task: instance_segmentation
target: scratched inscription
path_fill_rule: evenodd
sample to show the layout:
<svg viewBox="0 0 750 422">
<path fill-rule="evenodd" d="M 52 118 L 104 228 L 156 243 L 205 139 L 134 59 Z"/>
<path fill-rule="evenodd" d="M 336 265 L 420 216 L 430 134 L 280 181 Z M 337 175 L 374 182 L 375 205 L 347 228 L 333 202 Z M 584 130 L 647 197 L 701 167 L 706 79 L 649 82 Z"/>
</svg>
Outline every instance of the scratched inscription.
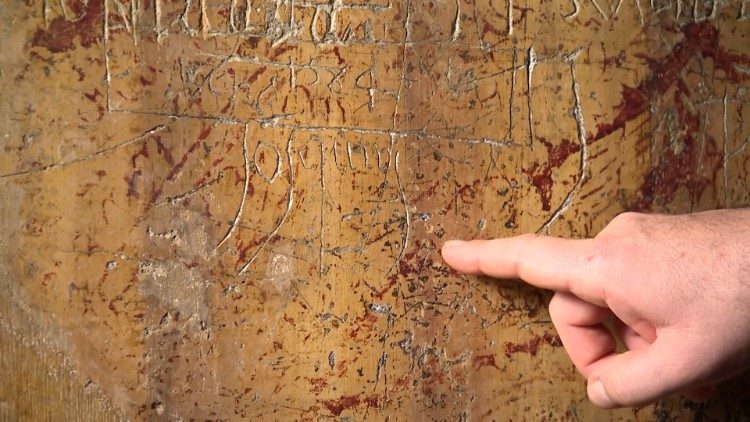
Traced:
<svg viewBox="0 0 750 422">
<path fill-rule="evenodd" d="M 730 384 L 717 400 L 699 408 L 672 398 L 637 412 L 601 413 L 585 401 L 585 387 L 566 357 L 545 308 L 550 295 L 515 283 L 478 280 L 453 273 L 440 259 L 439 248 L 449 238 L 485 238 L 532 232 L 575 237 L 593 236 L 616 214 L 625 210 L 679 212 L 750 205 L 750 93 L 750 2 L 746 0 L 474 0 L 13 0 L 14 7 L 1 9 L 0 88 L 14 99 L 1 101 L 0 186 L 2 296 L 71 361 L 86 388 L 96 384 L 121 414 L 134 419 L 214 419 L 313 420 L 328 418 L 407 420 L 559 419 L 748 418 Z M 9 332 L 19 332 L 16 319 L 0 313 L 0 325 Z"/>
</svg>

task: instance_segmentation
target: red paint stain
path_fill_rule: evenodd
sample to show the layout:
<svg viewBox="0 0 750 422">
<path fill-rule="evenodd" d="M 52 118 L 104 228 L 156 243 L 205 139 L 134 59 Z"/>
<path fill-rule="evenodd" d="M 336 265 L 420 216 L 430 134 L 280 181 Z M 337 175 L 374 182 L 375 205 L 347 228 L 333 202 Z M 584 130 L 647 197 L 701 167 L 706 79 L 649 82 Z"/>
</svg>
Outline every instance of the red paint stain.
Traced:
<svg viewBox="0 0 750 422">
<path fill-rule="evenodd" d="M 251 84 L 255 82 L 258 78 L 258 77 L 264 73 L 268 69 L 264 66 L 263 66 L 261 67 L 260 67 L 248 78 L 248 82 Z"/>
<path fill-rule="evenodd" d="M 342 118 L 342 122 L 346 122 L 346 113 L 345 109 L 342 105 L 340 100 L 338 99 L 337 98 L 336 102 L 338 106 L 341 113 Z"/>
<path fill-rule="evenodd" d="M 97 98 L 102 96 L 101 92 L 97 89 L 96 89 L 90 94 L 84 93 L 83 95 L 89 100 L 95 103 Z"/>
<path fill-rule="evenodd" d="M 160 136 L 156 135 L 154 138 L 157 148 L 157 152 L 164 157 L 165 161 L 171 166 L 175 165 L 174 164 L 174 160 L 171 153 L 171 149 L 167 148 L 163 143 Z"/>
<path fill-rule="evenodd" d="M 200 141 L 196 141 L 191 145 L 186 153 L 182 156 L 180 161 L 175 165 L 171 168 L 170 172 L 166 175 L 166 180 L 172 181 L 185 165 L 190 154 L 194 152 L 200 144 Z M 200 135 L 203 136 L 203 133 Z"/>
<path fill-rule="evenodd" d="M 377 315 L 376 315 L 371 312 L 367 311 L 363 316 L 358 316 L 355 320 L 355 326 L 351 329 L 349 334 L 351 338 L 356 339 L 360 336 L 366 334 L 365 338 L 369 337 L 369 333 L 373 330 L 374 325 L 378 319 Z"/>
<path fill-rule="evenodd" d="M 432 395 L 437 387 L 445 384 L 448 379 L 448 375 L 436 356 L 430 355 L 425 357 L 424 362 L 422 366 L 421 381 L 420 389 L 423 394 L 428 395 Z"/>
<path fill-rule="evenodd" d="M 750 58 L 729 52 L 719 45 L 719 30 L 707 22 L 687 24 L 682 30 L 684 36 L 682 41 L 677 43 L 670 54 L 659 61 L 648 59 L 653 75 L 635 87 L 623 86 L 621 103 L 618 113 L 611 122 L 597 125 L 597 133 L 589 136 L 589 142 L 593 143 L 618 130 L 624 130 L 625 124 L 648 111 L 653 99 L 658 96 L 664 96 L 673 89 L 673 101 L 678 123 L 681 127 L 679 140 L 681 148 L 677 149 L 665 147 L 658 155 L 657 161 L 647 173 L 639 189 L 640 197 L 629 209 L 642 211 L 651 209 L 655 201 L 670 202 L 680 187 L 686 188 L 693 198 L 698 198 L 708 186 L 712 185 L 717 173 L 710 178 L 698 173 L 701 167 L 716 169 L 720 167 L 723 157 L 716 140 L 709 136 L 701 143 L 696 137 L 700 129 L 700 117 L 692 108 L 690 103 L 691 91 L 681 76 L 692 58 L 699 57 L 712 60 L 715 67 L 721 70 L 728 81 L 740 84 L 747 78 L 739 72 L 737 66 L 749 66 Z M 672 141 L 665 138 L 662 143 L 669 146 Z M 711 160 L 707 164 L 701 160 Z"/>
<path fill-rule="evenodd" d="M 127 193 L 127 197 L 132 197 L 137 198 L 140 196 L 137 190 L 136 183 L 136 179 L 142 174 L 141 170 L 136 170 L 138 171 L 134 171 L 130 177 L 127 176 L 123 178 L 126 182 L 128 188 Z"/>
<path fill-rule="evenodd" d="M 270 54 L 269 58 L 272 60 L 285 53 L 290 50 L 294 49 L 295 47 L 294 45 L 290 44 L 283 44 L 277 48 Z"/>
<path fill-rule="evenodd" d="M 540 336 L 536 336 L 527 342 L 521 343 L 506 342 L 505 354 L 508 358 L 517 353 L 526 353 L 532 356 L 536 356 L 538 353 L 541 346 L 546 344 L 552 347 L 558 347 L 562 346 L 561 340 L 559 336 L 548 333 L 546 333 Z"/>
<path fill-rule="evenodd" d="M 714 26 L 707 22 L 686 24 L 682 30 L 684 37 L 682 41 L 677 43 L 670 54 L 658 61 L 649 60 L 653 75 L 635 87 L 623 86 L 622 99 L 619 112 L 612 122 L 597 125 L 597 134 L 588 137 L 591 144 L 614 132 L 624 128 L 626 122 L 632 120 L 647 110 L 651 99 L 657 96 L 664 95 L 668 89 L 676 84 L 681 74 L 691 59 L 698 55 L 704 58 L 712 58 L 716 67 L 723 70 L 727 79 L 736 83 L 742 83 L 743 77 L 735 65 L 750 65 L 750 58 L 728 52 L 719 46 L 719 31 Z"/>
<path fill-rule="evenodd" d="M 379 407 L 379 397 L 378 397 L 374 395 L 370 395 L 365 398 L 365 402 L 371 407 Z"/>
<path fill-rule="evenodd" d="M 337 58 L 339 66 L 340 65 L 342 65 L 345 61 L 341 55 L 339 49 L 339 47 L 334 47 L 332 51 L 335 55 Z"/>
<path fill-rule="evenodd" d="M 490 23 L 486 22 L 485 23 L 482 30 L 482 39 L 488 33 L 495 34 L 493 35 L 505 37 L 507 34 L 505 30 L 503 30 L 493 27 Z"/>
<path fill-rule="evenodd" d="M 304 93 L 307 98 L 311 112 L 314 112 L 314 101 L 311 95 L 310 90 L 306 87 L 301 85 L 296 87 L 299 89 L 302 89 Z"/>
<path fill-rule="evenodd" d="M 548 155 L 548 159 L 543 163 L 535 162 L 529 169 L 523 169 L 523 172 L 528 175 L 540 196 L 543 211 L 551 211 L 551 204 L 552 188 L 554 183 L 552 176 L 553 169 L 558 168 L 563 164 L 568 157 L 580 151 L 580 145 L 563 138 L 560 144 L 555 145 L 543 138 L 537 138 L 546 148 Z"/>
<path fill-rule="evenodd" d="M 209 126 L 204 126 L 198 137 L 199 140 L 205 140 L 213 130 L 213 126 L 211 125 L 207 125 Z"/>
<path fill-rule="evenodd" d="M 358 395 L 345 395 L 335 400 L 325 400 L 321 402 L 333 415 L 338 416 L 345 410 L 359 405 L 362 401 Z"/>
<path fill-rule="evenodd" d="M 397 391 L 401 391 L 405 390 L 409 388 L 410 380 L 408 376 L 409 375 L 404 375 L 402 376 L 396 380 L 395 385 L 395 390 Z"/>
<path fill-rule="evenodd" d="M 32 46 L 42 47 L 53 53 L 60 53 L 74 48 L 76 38 L 82 47 L 87 48 L 101 41 L 102 37 L 103 13 L 103 1 L 90 0 L 84 4 L 83 2 L 67 2 L 67 6 L 72 9 L 70 13 L 79 18 L 72 20 L 68 20 L 61 16 L 54 19 L 50 22 L 47 29 L 38 29 L 34 34 L 32 40 Z"/>
<path fill-rule="evenodd" d="M 695 135 L 700 132 L 700 118 L 690 104 L 691 93 L 682 76 L 691 60 L 697 57 L 712 59 L 714 67 L 720 70 L 726 80 L 740 85 L 749 78 L 739 70 L 750 65 L 750 57 L 730 52 L 719 45 L 719 30 L 709 22 L 689 23 L 682 27 L 683 39 L 675 45 L 670 53 L 658 60 L 645 57 L 652 71 L 651 76 L 634 87 L 623 85 L 617 114 L 610 122 L 597 124 L 595 134 L 587 134 L 588 145 L 592 144 L 624 128 L 627 123 L 648 112 L 655 99 L 671 95 L 680 129 L 680 148 L 665 147 L 657 153 L 655 165 L 647 172 L 638 190 L 641 196 L 627 208 L 637 211 L 650 210 L 656 201 L 670 202 L 681 187 L 685 188 L 694 199 L 700 197 L 704 190 L 714 182 L 717 172 L 710 178 L 698 173 L 700 168 L 719 169 L 723 156 L 716 140 L 709 136 L 700 143 Z M 525 171 L 541 196 L 543 209 L 547 211 L 551 209 L 550 204 L 552 181 L 552 169 L 558 167 L 571 155 L 579 152 L 581 146 L 567 141 L 555 147 L 542 139 L 549 156 L 548 163 L 535 163 Z M 663 145 L 671 145 L 671 140 L 663 139 Z"/>
<path fill-rule="evenodd" d="M 415 203 L 421 202 L 424 198 L 429 198 L 434 196 L 436 191 L 437 187 L 441 185 L 441 181 L 438 181 L 421 192 L 420 193 L 412 202 Z"/>
<path fill-rule="evenodd" d="M 495 368 L 499 370 L 499 368 L 496 363 L 494 354 L 489 354 L 485 355 L 478 355 L 473 358 L 473 366 L 475 371 L 484 366 L 490 366 Z"/>
<path fill-rule="evenodd" d="M 311 386 L 311 391 L 316 394 L 321 393 L 328 385 L 328 383 L 325 378 L 319 377 L 317 378 L 309 378 L 308 380 Z"/>
<path fill-rule="evenodd" d="M 398 264 L 398 272 L 393 274 L 388 277 L 388 282 L 377 293 L 373 292 L 370 296 L 380 299 L 394 286 L 398 283 L 399 276 L 406 278 L 421 274 L 425 268 L 432 267 L 434 263 L 433 259 L 429 257 L 424 258 L 417 256 L 417 255 L 420 250 L 418 248 L 404 254 L 404 255 Z"/>
<path fill-rule="evenodd" d="M 141 146 L 141 148 L 132 156 L 131 157 L 131 165 L 134 169 L 136 166 L 136 161 L 140 155 L 147 159 L 149 158 L 148 145 L 145 141 Z"/>
</svg>

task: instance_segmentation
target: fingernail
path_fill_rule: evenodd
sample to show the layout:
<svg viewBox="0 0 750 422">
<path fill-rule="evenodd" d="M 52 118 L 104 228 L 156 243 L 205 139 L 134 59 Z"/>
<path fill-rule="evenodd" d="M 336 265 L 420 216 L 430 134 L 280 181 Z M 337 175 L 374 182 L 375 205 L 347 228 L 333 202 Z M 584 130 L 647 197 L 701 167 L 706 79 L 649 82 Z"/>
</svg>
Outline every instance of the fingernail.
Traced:
<svg viewBox="0 0 750 422">
<path fill-rule="evenodd" d="M 598 407 L 607 409 L 617 407 L 616 403 L 608 396 L 601 381 L 597 379 L 589 383 L 587 390 L 591 402 Z"/>
<path fill-rule="evenodd" d="M 448 240 L 450 241 L 446 241 L 443 245 L 443 249 L 458 247 L 463 245 L 467 242 L 460 240 Z"/>
</svg>

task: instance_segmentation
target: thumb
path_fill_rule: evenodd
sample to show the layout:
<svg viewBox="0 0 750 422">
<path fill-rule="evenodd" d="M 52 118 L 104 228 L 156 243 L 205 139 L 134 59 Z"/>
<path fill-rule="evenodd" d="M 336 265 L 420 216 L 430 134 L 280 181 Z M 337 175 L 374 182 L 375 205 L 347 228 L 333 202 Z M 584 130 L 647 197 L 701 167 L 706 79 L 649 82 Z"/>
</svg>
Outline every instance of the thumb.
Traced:
<svg viewBox="0 0 750 422">
<path fill-rule="evenodd" d="M 588 395 L 593 404 L 601 408 L 631 407 L 639 406 L 655 401 L 664 396 L 684 389 L 691 381 L 692 374 L 685 362 L 686 354 L 679 351 L 676 343 L 667 342 L 664 338 L 658 338 L 655 342 L 644 349 L 628 351 L 624 353 L 611 355 L 593 364 L 594 368 L 589 378 L 587 389 Z"/>
</svg>

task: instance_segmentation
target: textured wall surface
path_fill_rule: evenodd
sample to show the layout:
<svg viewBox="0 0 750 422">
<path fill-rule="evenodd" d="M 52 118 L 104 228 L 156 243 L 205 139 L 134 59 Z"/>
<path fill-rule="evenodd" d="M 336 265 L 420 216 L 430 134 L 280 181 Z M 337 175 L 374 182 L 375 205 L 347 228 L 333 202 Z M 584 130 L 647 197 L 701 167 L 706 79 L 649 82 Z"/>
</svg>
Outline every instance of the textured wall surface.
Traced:
<svg viewBox="0 0 750 422">
<path fill-rule="evenodd" d="M 257 419 L 442 420 L 747 419 L 748 379 L 726 384 L 711 402 L 700 406 L 675 398 L 638 410 L 598 411 L 586 400 L 584 383 L 568 360 L 545 310 L 549 294 L 517 284 L 459 276 L 442 263 L 438 249 L 447 238 L 484 238 L 536 232 L 572 237 L 594 236 L 618 212 L 635 210 L 673 213 L 750 205 L 750 0 L 3 0 L 0 6 L 0 266 L 0 419 Z"/>
</svg>

